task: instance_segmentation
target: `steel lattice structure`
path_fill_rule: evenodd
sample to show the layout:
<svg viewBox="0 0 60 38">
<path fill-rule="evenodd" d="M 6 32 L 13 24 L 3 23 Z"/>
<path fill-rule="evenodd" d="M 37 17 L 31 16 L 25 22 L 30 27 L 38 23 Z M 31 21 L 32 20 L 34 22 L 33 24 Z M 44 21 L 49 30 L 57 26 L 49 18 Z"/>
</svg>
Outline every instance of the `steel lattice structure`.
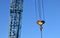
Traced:
<svg viewBox="0 0 60 38">
<path fill-rule="evenodd" d="M 9 37 L 7 38 L 19 38 L 19 36 L 22 36 L 18 34 L 21 32 L 21 19 L 22 15 L 21 17 L 23 10 L 23 0 L 10 0 L 10 19 L 9 32 Z"/>
</svg>

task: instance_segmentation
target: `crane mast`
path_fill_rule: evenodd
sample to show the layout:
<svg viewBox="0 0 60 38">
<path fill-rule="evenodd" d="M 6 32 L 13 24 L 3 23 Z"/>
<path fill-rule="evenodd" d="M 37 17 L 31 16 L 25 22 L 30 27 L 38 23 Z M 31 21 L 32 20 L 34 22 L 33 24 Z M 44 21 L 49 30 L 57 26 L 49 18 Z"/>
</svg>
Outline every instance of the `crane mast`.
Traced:
<svg viewBox="0 0 60 38">
<path fill-rule="evenodd" d="M 21 32 L 21 19 L 22 15 L 21 17 L 23 10 L 23 0 L 10 0 L 10 19 L 9 32 L 9 37 L 7 38 L 19 38 L 19 36 L 22 36 L 18 34 Z"/>
</svg>

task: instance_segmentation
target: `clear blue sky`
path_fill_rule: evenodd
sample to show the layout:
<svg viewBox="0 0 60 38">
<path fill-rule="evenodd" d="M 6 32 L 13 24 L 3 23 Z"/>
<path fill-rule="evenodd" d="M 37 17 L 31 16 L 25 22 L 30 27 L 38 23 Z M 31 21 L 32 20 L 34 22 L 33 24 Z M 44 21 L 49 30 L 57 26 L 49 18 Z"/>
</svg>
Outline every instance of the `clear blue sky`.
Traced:
<svg viewBox="0 0 60 38">
<path fill-rule="evenodd" d="M 45 19 L 46 22 L 43 27 L 43 38 L 60 38 L 60 0 L 44 0 L 44 9 L 45 13 L 44 11 L 45 15 L 46 21 Z M 21 38 L 40 38 L 40 31 L 39 27 L 36 23 L 36 18 L 35 14 L 34 1 L 36 0 L 24 0 L 24 9 L 23 7 L 24 11 L 22 14 L 22 27 Z M 10 6 L 9 8 L 10 4 L 10 0 L 0 0 L 0 38 L 8 38 L 8 33 L 9 29 L 8 31 L 9 27 L 9 21 L 10 11 L 9 13 L 10 9 L 9 11 Z"/>
</svg>

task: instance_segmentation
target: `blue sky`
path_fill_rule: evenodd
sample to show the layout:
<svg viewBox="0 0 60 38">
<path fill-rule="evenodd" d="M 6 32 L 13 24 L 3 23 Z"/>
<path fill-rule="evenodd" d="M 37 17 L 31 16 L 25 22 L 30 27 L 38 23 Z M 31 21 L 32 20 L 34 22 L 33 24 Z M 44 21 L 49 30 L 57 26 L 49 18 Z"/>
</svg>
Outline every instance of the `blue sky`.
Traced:
<svg viewBox="0 0 60 38">
<path fill-rule="evenodd" d="M 46 22 L 43 26 L 43 38 L 60 38 L 60 0 L 44 0 L 44 10 L 46 21 L 45 19 Z M 24 10 L 22 14 L 22 27 L 21 38 L 40 38 L 40 31 L 39 27 L 36 23 L 36 18 L 35 11 L 35 7 L 34 9 L 35 3 L 34 4 L 35 0 L 24 0 L 24 6 L 23 4 L 24 9 L 23 7 Z M 9 11 L 10 6 L 9 8 L 10 4 L 10 0 L 0 0 L 0 38 L 8 38 L 9 24 L 9 17 L 10 19 L 9 15 L 10 17 L 10 11 L 9 13 L 10 9 Z"/>
</svg>

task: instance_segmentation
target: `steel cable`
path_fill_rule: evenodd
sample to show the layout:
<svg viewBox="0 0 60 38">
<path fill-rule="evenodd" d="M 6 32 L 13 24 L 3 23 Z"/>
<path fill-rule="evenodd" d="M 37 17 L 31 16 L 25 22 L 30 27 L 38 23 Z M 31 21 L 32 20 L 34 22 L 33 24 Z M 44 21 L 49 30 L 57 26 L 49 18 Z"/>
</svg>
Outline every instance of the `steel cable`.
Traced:
<svg viewBox="0 0 60 38">
<path fill-rule="evenodd" d="M 41 21 L 42 17 L 41 13 L 42 15 L 41 11 L 41 7 L 40 0 L 38 0 L 38 8 L 37 6 L 38 10 L 39 18 Z"/>
<path fill-rule="evenodd" d="M 39 18 L 39 20 L 43 20 L 44 19 L 45 21 L 44 12 L 44 7 L 43 0 L 37 0 L 39 1 L 35 0 L 35 8 L 36 20 L 38 16 Z M 43 38 L 42 34 L 42 30 L 41 33 L 41 38 Z"/>
<path fill-rule="evenodd" d="M 43 17 L 44 21 L 45 20 L 44 9 L 44 4 L 43 0 L 42 1 L 42 9 L 43 13 L 42 11 Z"/>
</svg>

